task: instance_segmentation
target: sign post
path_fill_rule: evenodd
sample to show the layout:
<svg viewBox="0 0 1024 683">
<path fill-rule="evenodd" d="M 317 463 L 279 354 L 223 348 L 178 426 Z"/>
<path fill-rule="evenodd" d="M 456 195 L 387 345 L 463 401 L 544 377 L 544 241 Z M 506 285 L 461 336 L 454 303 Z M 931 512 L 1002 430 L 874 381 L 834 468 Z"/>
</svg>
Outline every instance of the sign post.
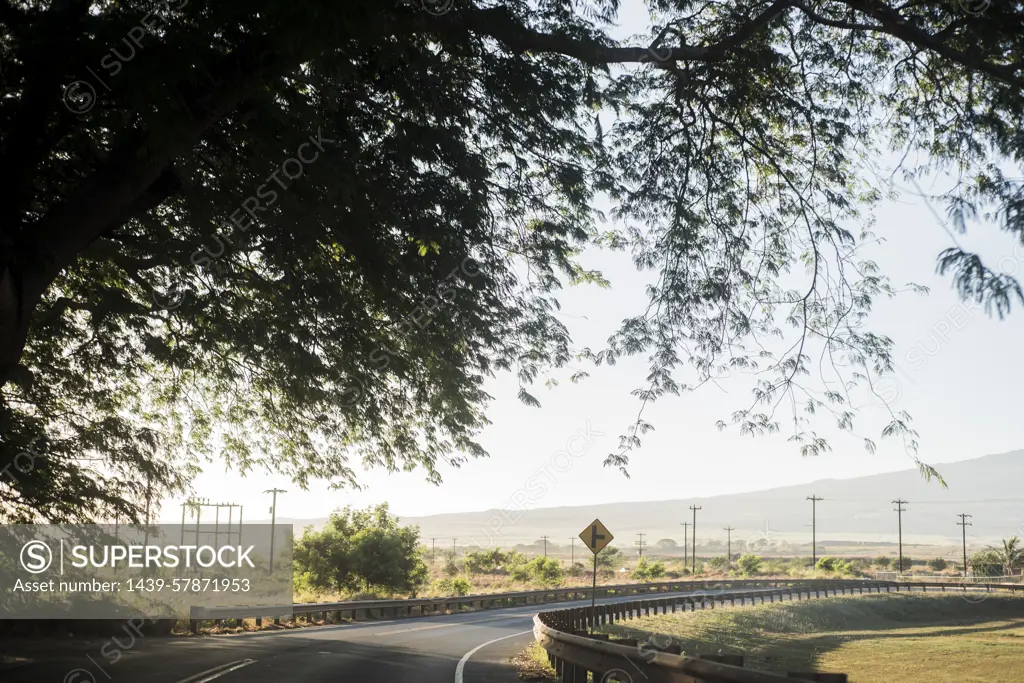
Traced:
<svg viewBox="0 0 1024 683">
<path fill-rule="evenodd" d="M 600 551 L 609 544 L 614 537 L 603 524 L 599 519 L 596 519 L 582 531 L 579 536 L 584 543 L 593 552 L 593 572 L 591 618 L 591 625 L 593 625 L 594 618 L 596 611 L 596 590 L 597 556 Z"/>
</svg>

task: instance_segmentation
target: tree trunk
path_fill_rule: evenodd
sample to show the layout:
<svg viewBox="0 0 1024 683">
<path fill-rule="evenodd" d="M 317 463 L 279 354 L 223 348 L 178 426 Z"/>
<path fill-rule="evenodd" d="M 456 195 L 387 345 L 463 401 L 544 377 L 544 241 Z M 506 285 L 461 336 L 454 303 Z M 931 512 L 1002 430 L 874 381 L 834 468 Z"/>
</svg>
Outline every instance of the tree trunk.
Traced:
<svg viewBox="0 0 1024 683">
<path fill-rule="evenodd" d="M 31 287 L 32 283 L 18 273 L 8 263 L 0 276 L 0 388 L 6 385 L 15 375 L 26 344 L 31 315 L 39 301 L 42 291 L 35 292 L 39 287 Z"/>
</svg>

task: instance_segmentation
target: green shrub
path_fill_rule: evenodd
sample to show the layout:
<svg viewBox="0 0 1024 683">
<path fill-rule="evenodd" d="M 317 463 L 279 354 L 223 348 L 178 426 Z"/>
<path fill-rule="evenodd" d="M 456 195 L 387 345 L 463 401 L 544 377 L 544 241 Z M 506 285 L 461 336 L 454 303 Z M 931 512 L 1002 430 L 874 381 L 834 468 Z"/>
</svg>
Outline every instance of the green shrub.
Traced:
<svg viewBox="0 0 1024 683">
<path fill-rule="evenodd" d="M 728 567 L 729 563 L 727 558 L 723 556 L 716 556 L 710 558 L 707 562 L 708 566 L 713 570 L 718 571 L 722 570 Z"/>
<path fill-rule="evenodd" d="M 927 566 L 932 570 L 940 572 L 945 570 L 949 566 L 946 560 L 942 558 L 936 558 L 928 561 Z"/>
<path fill-rule="evenodd" d="M 632 572 L 632 577 L 641 580 L 654 580 L 665 577 L 666 572 L 666 567 L 663 561 L 656 561 L 650 564 L 646 557 L 641 557 L 636 567 Z"/>
<path fill-rule="evenodd" d="M 745 554 L 738 559 L 737 563 L 741 571 L 747 575 L 755 575 L 759 573 L 762 565 L 762 558 L 756 555 L 750 554 Z"/>
<path fill-rule="evenodd" d="M 537 557 L 530 561 L 525 566 L 529 579 L 547 586 L 561 584 L 564 579 L 564 572 L 560 564 L 556 559 L 548 557 Z"/>
<path fill-rule="evenodd" d="M 854 570 L 852 562 L 829 556 L 818 558 L 815 568 L 822 571 L 840 574 L 853 574 Z"/>
<path fill-rule="evenodd" d="M 874 559 L 874 564 L 884 569 L 890 567 L 891 560 L 889 557 L 881 556 Z"/>
<path fill-rule="evenodd" d="M 505 554 L 498 547 L 491 550 L 485 550 L 468 552 L 463 559 L 463 565 L 467 573 L 471 574 L 494 573 L 505 561 Z"/>
<path fill-rule="evenodd" d="M 969 559 L 969 565 L 974 575 L 980 577 L 988 577 L 1001 576 L 1003 573 L 1003 566 L 998 555 L 991 550 L 984 550 L 975 553 Z"/>
<path fill-rule="evenodd" d="M 427 580 L 427 569 L 421 558 L 418 527 L 402 527 L 396 518 L 389 514 L 387 503 L 361 510 L 348 507 L 334 511 L 323 528 L 317 531 L 308 526 L 294 548 L 294 577 L 298 591 L 346 591 L 413 592 Z"/>
<path fill-rule="evenodd" d="M 606 546 L 597 556 L 597 567 L 607 569 L 617 569 L 625 563 L 626 559 L 618 547 Z"/>
<path fill-rule="evenodd" d="M 468 579 L 456 576 L 458 577 L 450 577 L 440 580 L 435 584 L 437 591 L 446 596 L 464 596 L 469 594 L 472 586 Z"/>
</svg>

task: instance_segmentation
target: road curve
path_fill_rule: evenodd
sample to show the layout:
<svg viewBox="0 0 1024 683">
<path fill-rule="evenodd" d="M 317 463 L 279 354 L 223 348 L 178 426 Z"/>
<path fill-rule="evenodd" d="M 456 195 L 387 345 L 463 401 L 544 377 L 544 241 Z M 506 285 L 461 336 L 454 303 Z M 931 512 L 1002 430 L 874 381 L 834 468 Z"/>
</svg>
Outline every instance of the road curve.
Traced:
<svg viewBox="0 0 1024 683">
<path fill-rule="evenodd" d="M 6 683 L 208 683 L 336 683 L 340 681 L 380 681 L 388 683 L 513 683 L 517 676 L 505 662 L 511 655 L 523 649 L 532 638 L 533 615 L 545 606 L 529 605 L 442 616 L 432 616 L 201 638 L 133 638 L 129 632 L 117 638 L 50 641 L 12 640 L 0 642 L 0 653 L 26 658 L 27 664 L 0 670 L 0 678 Z M 589 605 L 589 601 L 553 603 L 547 609 Z M 598 604 L 635 600 L 635 595 L 600 599 Z M 657 598 L 693 593 L 659 593 Z"/>
</svg>

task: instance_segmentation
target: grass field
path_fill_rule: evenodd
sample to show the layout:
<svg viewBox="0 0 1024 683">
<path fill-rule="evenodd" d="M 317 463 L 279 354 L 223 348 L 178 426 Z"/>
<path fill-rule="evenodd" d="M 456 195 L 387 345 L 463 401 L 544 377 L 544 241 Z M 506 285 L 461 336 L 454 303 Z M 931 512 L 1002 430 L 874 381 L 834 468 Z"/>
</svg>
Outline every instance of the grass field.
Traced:
<svg viewBox="0 0 1024 683">
<path fill-rule="evenodd" d="M 999 683 L 1024 680 L 1024 597 L 993 595 L 979 603 L 970 603 L 955 595 L 886 594 L 748 607 L 720 608 L 710 611 L 649 617 L 604 627 L 605 632 L 644 639 L 660 634 L 659 645 L 667 644 L 669 635 L 686 653 L 737 653 L 746 655 L 748 668 L 785 674 L 790 671 L 819 671 L 846 672 L 851 683 Z"/>
</svg>

